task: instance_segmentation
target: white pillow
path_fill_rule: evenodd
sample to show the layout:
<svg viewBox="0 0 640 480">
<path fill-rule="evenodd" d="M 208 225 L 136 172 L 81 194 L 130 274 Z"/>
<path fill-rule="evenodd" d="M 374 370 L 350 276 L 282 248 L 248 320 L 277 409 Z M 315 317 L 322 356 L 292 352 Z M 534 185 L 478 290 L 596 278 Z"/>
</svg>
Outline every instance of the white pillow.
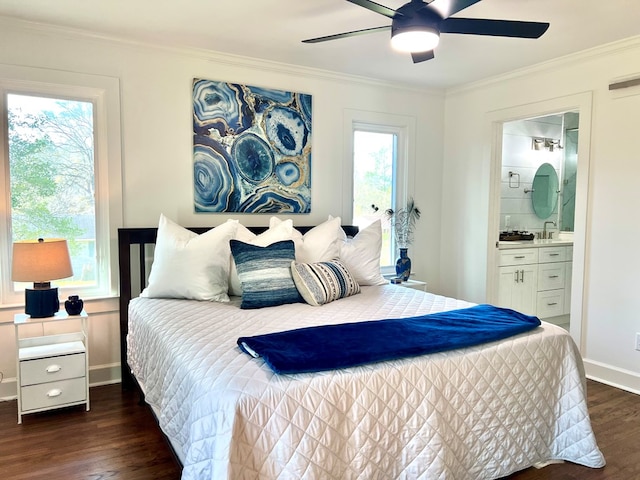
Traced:
<svg viewBox="0 0 640 480">
<path fill-rule="evenodd" d="M 237 230 L 233 238 L 235 239 L 255 246 L 266 247 L 276 242 L 286 240 L 292 240 L 293 226 L 292 220 L 286 220 L 258 235 L 255 234 L 242 224 L 238 224 Z M 237 268 L 232 255 L 230 261 L 229 290 L 229 295 L 242 296 L 242 291 L 241 282 L 238 275 Z"/>
<path fill-rule="evenodd" d="M 353 238 L 349 238 L 341 228 L 342 236 L 342 241 L 340 247 L 340 258 L 356 280 L 361 286 L 366 285 L 383 285 L 388 283 L 380 273 L 380 261 L 382 241 L 382 232 L 381 221 L 378 219 L 363 229 Z"/>
<path fill-rule="evenodd" d="M 227 293 L 231 252 L 229 242 L 236 232 L 238 220 L 231 220 L 200 235 L 186 229 L 161 215 L 159 222 L 154 258 L 149 277 L 149 285 L 143 291 L 140 296 L 152 298 L 179 298 L 222 302 L 229 301 Z"/>
<path fill-rule="evenodd" d="M 303 235 L 303 234 L 294 228 L 292 238 L 295 244 L 296 256 L 297 263 L 310 263 L 330 261 L 338 258 L 340 254 L 340 243 L 343 233 L 341 227 L 341 217 L 332 218 L 313 228 Z M 283 222 L 276 217 L 271 217 L 270 222 L 271 229 Z"/>
</svg>

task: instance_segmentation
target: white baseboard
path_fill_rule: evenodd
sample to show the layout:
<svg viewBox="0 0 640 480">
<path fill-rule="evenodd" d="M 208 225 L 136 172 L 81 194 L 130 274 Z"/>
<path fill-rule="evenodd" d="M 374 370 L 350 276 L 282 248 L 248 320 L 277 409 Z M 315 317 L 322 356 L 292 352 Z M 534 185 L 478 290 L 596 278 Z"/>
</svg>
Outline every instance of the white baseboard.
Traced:
<svg viewBox="0 0 640 480">
<path fill-rule="evenodd" d="M 121 377 L 120 364 L 118 363 L 112 364 L 90 366 L 89 371 L 89 383 L 90 387 L 112 384 L 121 382 Z M 5 378 L 0 385 L 0 401 L 6 401 L 15 400 L 17 397 L 17 379 L 15 378 Z"/>
<path fill-rule="evenodd" d="M 587 378 L 611 386 L 636 394 L 640 395 L 640 377 L 637 373 L 615 367 L 592 360 L 585 359 L 584 363 Z"/>
<path fill-rule="evenodd" d="M 121 382 L 121 374 L 120 363 L 116 363 L 112 364 L 90 366 L 89 379 L 89 383 L 90 387 L 112 384 Z"/>
<path fill-rule="evenodd" d="M 16 386 L 16 377 L 12 378 L 4 378 L 0 386 L 0 401 L 8 401 L 17 399 Z"/>
</svg>

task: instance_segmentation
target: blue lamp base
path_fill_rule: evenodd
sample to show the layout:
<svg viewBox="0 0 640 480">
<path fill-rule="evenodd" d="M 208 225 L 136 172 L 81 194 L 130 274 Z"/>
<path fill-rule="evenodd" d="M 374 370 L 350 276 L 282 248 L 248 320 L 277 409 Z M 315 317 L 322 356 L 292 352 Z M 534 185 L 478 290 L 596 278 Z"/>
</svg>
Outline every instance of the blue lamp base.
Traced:
<svg viewBox="0 0 640 480">
<path fill-rule="evenodd" d="M 29 315 L 33 318 L 43 318 L 52 316 L 59 311 L 59 307 L 58 288 L 49 288 L 45 289 L 25 289 L 25 313 Z"/>
</svg>

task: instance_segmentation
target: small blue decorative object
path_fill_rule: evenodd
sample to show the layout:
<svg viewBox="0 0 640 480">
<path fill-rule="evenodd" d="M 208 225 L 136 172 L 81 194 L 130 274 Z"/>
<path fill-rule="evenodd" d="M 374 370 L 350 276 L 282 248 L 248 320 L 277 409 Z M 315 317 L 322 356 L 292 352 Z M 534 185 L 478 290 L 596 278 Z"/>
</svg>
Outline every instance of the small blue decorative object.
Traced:
<svg viewBox="0 0 640 480">
<path fill-rule="evenodd" d="M 399 248 L 400 256 L 396 263 L 396 273 L 399 278 L 403 281 L 408 281 L 410 276 L 411 270 L 411 260 L 408 256 L 408 248 Z"/>
<path fill-rule="evenodd" d="M 68 296 L 68 300 L 65 301 L 65 309 L 69 315 L 78 315 L 82 312 L 83 308 L 83 300 L 76 295 Z"/>
</svg>

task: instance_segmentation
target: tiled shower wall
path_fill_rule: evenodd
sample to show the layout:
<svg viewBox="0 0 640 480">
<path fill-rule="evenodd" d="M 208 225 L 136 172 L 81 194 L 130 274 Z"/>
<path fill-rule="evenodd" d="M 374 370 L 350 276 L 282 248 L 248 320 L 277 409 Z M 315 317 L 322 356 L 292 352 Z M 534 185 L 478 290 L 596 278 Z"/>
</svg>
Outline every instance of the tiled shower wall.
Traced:
<svg viewBox="0 0 640 480">
<path fill-rule="evenodd" d="M 532 145 L 533 137 L 560 139 L 562 144 L 563 117 L 562 114 L 505 123 L 503 127 L 501 190 L 500 231 L 511 230 L 538 232 L 543 230 L 544 220 L 558 221 L 558 207 L 548 219 L 539 219 L 533 211 L 531 192 L 524 193 L 532 188 L 532 183 L 538 167 L 544 163 L 549 163 L 556 169 L 559 178 L 562 179 L 560 170 L 565 150 L 556 148 L 551 152 L 545 149 L 541 150 L 533 150 Z"/>
</svg>

